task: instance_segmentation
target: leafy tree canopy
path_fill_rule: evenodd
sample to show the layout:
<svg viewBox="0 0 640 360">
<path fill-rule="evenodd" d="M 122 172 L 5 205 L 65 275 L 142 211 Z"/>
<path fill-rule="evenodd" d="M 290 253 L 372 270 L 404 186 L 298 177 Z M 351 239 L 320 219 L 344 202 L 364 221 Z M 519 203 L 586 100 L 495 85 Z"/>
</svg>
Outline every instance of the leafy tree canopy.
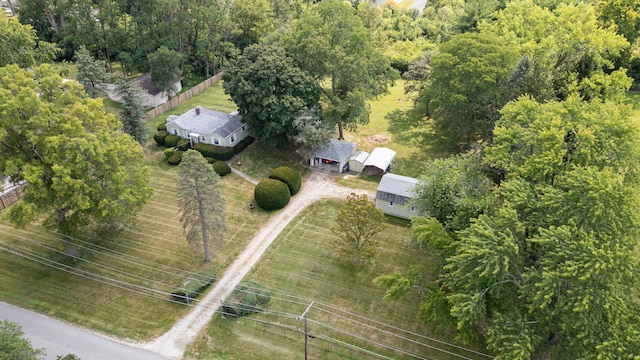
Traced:
<svg viewBox="0 0 640 360">
<path fill-rule="evenodd" d="M 51 61 L 58 50 L 54 45 L 43 41 L 37 42 L 36 32 L 30 25 L 23 25 L 18 22 L 16 18 L 10 18 L 3 16 L 0 19 L 0 47 L 0 67 L 11 64 L 15 64 L 24 68 L 32 66 L 38 63 Z"/>
<path fill-rule="evenodd" d="M 64 83 L 49 65 L 42 65 L 31 72 L 14 66 L 0 67 L 0 141 L 3 145 L 0 149 L 0 174 L 9 176 L 13 182 L 26 181 L 28 185 L 22 200 L 10 208 L 8 215 L 13 224 L 24 225 L 46 214 L 46 223 L 55 227 L 63 234 L 72 235 L 82 226 L 92 223 L 121 221 L 136 212 L 149 198 L 151 190 L 148 186 L 149 171 L 144 164 L 144 155 L 141 147 L 130 136 L 119 133 L 120 125 L 114 116 L 106 113 L 101 101 L 87 98 L 81 87 L 71 82 Z"/>
<path fill-rule="evenodd" d="M 100 83 L 104 82 L 110 77 L 105 67 L 104 61 L 95 59 L 91 53 L 82 45 L 75 53 L 77 72 L 76 78 L 79 83 L 83 85 L 85 90 L 90 97 L 97 98 L 100 94 L 100 89 L 99 87 Z"/>
<path fill-rule="evenodd" d="M 278 147 L 286 145 L 289 137 L 297 134 L 298 130 L 293 124 L 296 114 L 302 110 L 317 107 L 320 94 L 320 88 L 312 77 L 295 65 L 293 59 L 287 56 L 282 48 L 275 45 L 267 45 L 260 44 L 247 47 L 239 58 L 228 65 L 223 75 L 223 86 L 226 93 L 230 94 L 243 116 L 243 121 L 247 123 L 253 135 L 259 138 L 264 138 L 269 145 Z"/>
<path fill-rule="evenodd" d="M 338 126 L 340 140 L 344 137 L 343 128 L 355 130 L 358 124 L 367 124 L 369 117 L 369 110 L 365 100 L 385 92 L 389 83 L 398 77 L 397 72 L 390 67 L 389 61 L 373 47 L 369 31 L 363 24 L 362 19 L 355 14 L 350 4 L 337 0 L 327 0 L 316 4 L 302 14 L 300 18 L 294 22 L 293 31 L 284 41 L 287 51 L 294 56 L 299 66 L 313 75 L 322 87 L 322 93 L 326 102 L 326 113 Z"/>
<path fill-rule="evenodd" d="M 540 104 L 526 97 L 506 106 L 495 130 L 494 145 L 487 148 L 487 160 L 490 165 L 505 169 L 507 174 L 499 189 L 502 204 L 496 211 L 483 214 L 468 228 L 460 233 L 456 254 L 447 259 L 442 285 L 460 330 L 470 329 L 480 323 L 486 324 L 486 337 L 489 348 L 496 351 L 505 359 L 528 359 L 532 357 L 577 358 L 620 358 L 640 352 L 638 310 L 640 305 L 629 289 L 637 283 L 638 262 L 634 254 L 638 236 L 638 164 L 640 153 L 637 144 L 638 128 L 629 118 L 628 109 L 611 102 L 583 102 L 575 95 L 565 101 Z"/>
<path fill-rule="evenodd" d="M 508 81 L 518 61 L 517 51 L 503 38 L 489 34 L 468 33 L 454 36 L 448 41 L 441 45 L 439 52 L 431 58 L 431 73 L 425 97 L 437 132 L 446 137 L 452 145 L 462 144 L 468 148 L 477 137 L 488 138 L 498 115 L 498 111 L 506 102 L 506 98 Z"/>
<path fill-rule="evenodd" d="M 624 37 L 615 33 L 614 29 L 602 27 L 597 18 L 596 8 L 592 5 L 581 2 L 566 4 L 562 3 L 551 9 L 537 5 L 533 0 L 517 0 L 507 3 L 504 9 L 496 13 L 496 20 L 491 22 L 482 22 L 479 26 L 481 32 L 496 34 L 507 39 L 516 46 L 521 55 L 527 55 L 531 61 L 533 74 L 529 79 L 534 83 L 529 85 L 530 94 L 540 101 L 555 99 L 563 100 L 573 91 L 578 90 L 587 100 L 594 97 L 610 98 L 611 92 L 605 93 L 605 87 L 614 81 L 613 88 L 626 90 L 624 81 L 624 74 L 616 73 L 609 75 L 604 71 L 613 68 L 612 58 L 619 56 L 622 50 L 629 45 Z M 604 80 L 605 76 L 613 76 L 616 79 Z"/>
<path fill-rule="evenodd" d="M 170 97 L 175 93 L 177 89 L 173 88 L 173 82 L 181 76 L 182 72 L 181 66 L 183 58 L 182 54 L 176 51 L 170 49 L 165 46 L 162 46 L 154 52 L 147 55 L 149 67 L 149 71 L 152 81 L 161 88 L 166 95 Z"/>
<path fill-rule="evenodd" d="M 34 349 L 28 339 L 24 337 L 24 333 L 20 325 L 4 319 L 0 324 L 0 353 L 3 359 L 40 360 L 44 354 L 44 349 Z"/>
</svg>

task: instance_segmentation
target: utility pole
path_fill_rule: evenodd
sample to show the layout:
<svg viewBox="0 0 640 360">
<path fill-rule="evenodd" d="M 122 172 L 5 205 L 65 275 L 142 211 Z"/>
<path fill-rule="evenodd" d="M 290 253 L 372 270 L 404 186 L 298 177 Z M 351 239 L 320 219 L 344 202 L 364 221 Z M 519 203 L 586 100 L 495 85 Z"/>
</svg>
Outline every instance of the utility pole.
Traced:
<svg viewBox="0 0 640 360">
<path fill-rule="evenodd" d="M 307 360 L 308 358 L 307 343 L 308 339 L 307 324 L 307 314 L 310 309 L 314 303 L 314 301 L 312 301 L 304 311 L 301 316 L 297 318 L 298 321 L 303 318 L 304 322 L 304 338 L 305 336 L 304 343 L 304 359 Z"/>
</svg>

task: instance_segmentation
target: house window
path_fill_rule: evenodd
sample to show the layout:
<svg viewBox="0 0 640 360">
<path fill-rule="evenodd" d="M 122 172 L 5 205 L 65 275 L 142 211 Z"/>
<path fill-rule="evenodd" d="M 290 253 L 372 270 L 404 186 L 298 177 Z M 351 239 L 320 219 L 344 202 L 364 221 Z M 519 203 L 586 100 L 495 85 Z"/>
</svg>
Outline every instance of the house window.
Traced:
<svg viewBox="0 0 640 360">
<path fill-rule="evenodd" d="M 206 139 L 204 135 L 200 136 L 200 142 L 205 142 Z"/>
<path fill-rule="evenodd" d="M 230 142 L 233 143 L 235 142 L 235 134 L 232 134 L 230 138 Z"/>
<path fill-rule="evenodd" d="M 389 201 L 389 206 L 392 207 L 394 206 L 394 202 L 393 201 Z"/>
<path fill-rule="evenodd" d="M 214 137 L 213 140 L 213 144 L 216 145 L 220 145 L 220 141 L 219 138 Z"/>
<path fill-rule="evenodd" d="M 178 129 L 174 128 L 175 129 L 172 129 L 174 135 L 179 135 Z"/>
<path fill-rule="evenodd" d="M 411 212 L 416 212 L 416 210 L 415 206 L 411 206 L 410 209 Z"/>
</svg>

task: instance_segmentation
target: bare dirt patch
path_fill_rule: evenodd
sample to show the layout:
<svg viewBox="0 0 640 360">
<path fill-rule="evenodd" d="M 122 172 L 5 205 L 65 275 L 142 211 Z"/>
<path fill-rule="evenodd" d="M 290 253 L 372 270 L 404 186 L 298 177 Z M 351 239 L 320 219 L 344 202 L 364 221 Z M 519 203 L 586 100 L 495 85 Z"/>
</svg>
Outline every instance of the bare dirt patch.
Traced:
<svg viewBox="0 0 640 360">
<path fill-rule="evenodd" d="M 367 139 L 368 142 L 376 144 L 381 144 L 390 142 L 391 139 L 389 135 L 381 134 L 374 134 L 376 135 L 369 136 Z"/>
</svg>

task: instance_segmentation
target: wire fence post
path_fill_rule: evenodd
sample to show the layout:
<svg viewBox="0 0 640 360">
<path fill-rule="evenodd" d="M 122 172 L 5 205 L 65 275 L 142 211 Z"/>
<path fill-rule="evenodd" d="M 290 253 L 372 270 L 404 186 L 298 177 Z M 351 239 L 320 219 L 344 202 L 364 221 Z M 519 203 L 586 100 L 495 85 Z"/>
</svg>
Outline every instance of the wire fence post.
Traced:
<svg viewBox="0 0 640 360">
<path fill-rule="evenodd" d="M 304 311 L 301 316 L 297 318 L 298 322 L 302 318 L 304 321 L 304 359 L 307 360 L 308 358 L 308 349 L 307 351 L 308 345 L 308 341 L 307 320 L 307 314 L 310 309 L 314 303 L 314 301 L 312 301 Z"/>
</svg>

